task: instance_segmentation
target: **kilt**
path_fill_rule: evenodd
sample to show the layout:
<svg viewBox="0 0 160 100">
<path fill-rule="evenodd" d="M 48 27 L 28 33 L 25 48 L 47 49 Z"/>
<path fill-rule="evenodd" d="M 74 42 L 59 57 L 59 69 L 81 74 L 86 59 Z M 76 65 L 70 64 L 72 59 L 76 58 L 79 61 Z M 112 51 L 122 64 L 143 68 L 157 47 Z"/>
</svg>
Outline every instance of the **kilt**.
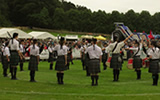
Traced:
<svg viewBox="0 0 160 100">
<path fill-rule="evenodd" d="M 100 60 L 96 59 L 92 60 L 90 60 L 89 63 L 88 68 L 88 72 L 91 74 L 95 74 L 100 73 Z"/>
<path fill-rule="evenodd" d="M 140 56 L 135 56 L 133 59 L 133 68 L 142 68 L 142 58 L 141 60 Z"/>
<path fill-rule="evenodd" d="M 49 57 L 48 62 L 52 62 L 56 60 L 53 53 L 49 53 Z"/>
<path fill-rule="evenodd" d="M 160 72 L 159 59 L 154 59 L 156 60 L 150 60 L 149 72 L 154 74 L 158 74 Z"/>
<path fill-rule="evenodd" d="M 3 60 L 2 64 L 4 69 L 8 69 L 9 63 L 6 56 L 3 56 Z"/>
<path fill-rule="evenodd" d="M 85 53 L 85 66 L 89 66 L 89 62 L 90 60 L 88 52 L 86 55 Z"/>
<path fill-rule="evenodd" d="M 119 62 L 118 59 L 120 56 L 120 54 L 112 54 L 112 56 L 110 64 L 110 68 L 116 69 L 117 68 L 121 68 L 122 66 L 122 62 Z"/>
<path fill-rule="evenodd" d="M 65 56 L 58 56 L 55 67 L 55 70 L 59 71 L 63 71 L 68 69 L 68 68 L 65 64 Z"/>
<path fill-rule="evenodd" d="M 29 62 L 28 70 L 33 71 L 38 71 L 38 63 L 37 56 L 32 56 L 31 54 Z"/>
<path fill-rule="evenodd" d="M 13 51 L 11 50 L 10 63 L 11 66 L 17 66 L 19 62 L 19 55 L 17 51 Z"/>
</svg>

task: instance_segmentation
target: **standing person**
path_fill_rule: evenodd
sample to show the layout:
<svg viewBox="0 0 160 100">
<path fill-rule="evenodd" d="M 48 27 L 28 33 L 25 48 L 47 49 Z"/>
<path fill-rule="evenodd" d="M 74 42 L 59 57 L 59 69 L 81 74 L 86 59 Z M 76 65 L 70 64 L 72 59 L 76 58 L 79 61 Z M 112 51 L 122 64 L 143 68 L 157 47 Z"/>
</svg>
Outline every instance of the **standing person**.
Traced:
<svg viewBox="0 0 160 100">
<path fill-rule="evenodd" d="M 85 54 L 86 46 L 85 41 L 82 41 L 82 45 L 80 50 L 81 60 L 83 68 L 83 70 L 87 69 L 85 67 Z"/>
<path fill-rule="evenodd" d="M 87 50 L 91 45 L 91 40 L 89 38 L 88 42 L 85 53 L 85 60 L 86 72 L 86 76 L 90 76 L 89 69 L 88 71 L 89 67 L 89 53 L 88 55 Z"/>
<path fill-rule="evenodd" d="M 39 57 L 39 51 L 40 53 L 39 48 L 37 45 L 37 40 L 35 39 L 34 38 L 33 43 L 29 48 L 30 48 L 30 56 L 29 65 L 28 69 L 30 70 L 30 82 L 36 82 L 35 79 L 35 71 L 38 71 Z"/>
<path fill-rule="evenodd" d="M 133 57 L 133 68 L 135 68 L 135 70 L 137 73 L 137 80 L 140 80 L 141 78 L 141 73 L 142 63 L 142 59 L 140 57 L 142 50 L 141 52 L 142 48 L 143 39 L 142 39 L 140 44 L 138 41 L 135 41 L 134 46 L 135 47 L 129 48 L 128 49 L 133 51 L 134 52 Z"/>
<path fill-rule="evenodd" d="M 89 55 L 90 60 L 89 63 L 88 70 L 91 75 L 91 79 L 92 81 L 91 85 L 93 86 L 97 86 L 98 85 L 98 81 L 99 77 L 98 73 L 100 73 L 100 65 L 102 57 L 102 52 L 101 48 L 97 46 L 97 39 L 93 39 L 93 43 L 92 46 L 88 47 L 87 52 Z"/>
<path fill-rule="evenodd" d="M 6 77 L 7 77 L 7 70 L 9 66 L 10 58 L 10 51 L 8 47 L 9 43 L 10 42 L 6 42 L 3 52 L 3 64 L 2 62 L 3 66 L 3 76 Z"/>
<path fill-rule="evenodd" d="M 21 40 L 20 45 L 20 51 L 23 55 L 24 57 L 25 53 L 24 42 L 24 40 Z M 20 71 L 23 71 L 23 64 L 25 60 L 26 59 L 20 59 Z"/>
<path fill-rule="evenodd" d="M 13 36 L 13 38 L 9 41 L 10 53 L 11 54 L 10 57 L 11 73 L 11 79 L 13 80 L 17 80 L 16 76 L 18 63 L 19 63 L 19 56 L 22 60 L 23 56 L 20 52 L 19 46 L 19 42 L 17 41 L 18 37 L 18 33 L 14 33 Z"/>
<path fill-rule="evenodd" d="M 53 61 L 55 60 L 54 57 L 54 53 L 52 44 L 49 44 L 48 50 L 49 52 L 49 57 L 48 61 L 50 64 L 50 70 L 53 70 Z"/>
<path fill-rule="evenodd" d="M 108 57 L 108 53 L 106 52 L 107 50 L 106 51 L 107 45 L 107 43 L 104 43 L 102 50 L 103 53 L 102 58 L 103 68 L 104 66 L 103 70 L 106 70 L 107 68 L 106 62 Z"/>
<path fill-rule="evenodd" d="M 160 71 L 160 64 L 159 66 L 160 60 L 159 62 L 160 58 L 160 50 L 157 46 L 156 48 L 156 41 L 152 41 L 151 44 L 150 49 L 148 53 L 150 60 L 149 72 L 152 73 L 153 83 L 152 85 L 155 86 L 159 85 L 158 84 L 159 75 L 158 74 Z"/>
<path fill-rule="evenodd" d="M 110 53 L 111 51 L 112 53 L 112 59 L 111 60 L 110 67 L 113 68 L 113 72 L 114 80 L 113 79 L 114 82 L 119 80 L 120 69 L 122 65 L 120 64 L 122 64 L 120 60 L 123 60 L 121 59 L 120 58 L 120 49 L 124 46 L 126 41 L 130 38 L 132 38 L 130 37 L 134 35 L 132 33 L 130 36 L 123 41 L 121 42 L 119 42 L 119 40 L 117 36 L 114 36 L 114 38 L 115 42 L 110 44 L 108 48 Z"/>
<path fill-rule="evenodd" d="M 63 79 L 64 75 L 64 71 L 68 69 L 67 66 L 67 47 L 65 45 L 65 41 L 63 37 L 62 36 L 59 42 L 59 44 L 54 47 L 54 50 L 57 51 L 58 57 L 56 63 L 55 69 L 57 72 L 57 78 L 58 84 L 64 84 Z"/>
<path fill-rule="evenodd" d="M 72 57 L 72 47 L 67 43 L 66 42 L 67 50 L 67 67 L 69 70 L 70 63 L 72 60 L 71 61 Z"/>
</svg>

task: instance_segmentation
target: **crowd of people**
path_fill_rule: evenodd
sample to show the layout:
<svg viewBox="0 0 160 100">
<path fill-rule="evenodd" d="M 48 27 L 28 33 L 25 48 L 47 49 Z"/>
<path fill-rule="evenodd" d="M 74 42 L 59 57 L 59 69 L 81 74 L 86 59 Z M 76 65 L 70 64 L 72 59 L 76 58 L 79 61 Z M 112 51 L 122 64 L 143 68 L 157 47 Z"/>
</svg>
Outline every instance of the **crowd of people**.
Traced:
<svg viewBox="0 0 160 100">
<path fill-rule="evenodd" d="M 99 73 L 101 72 L 100 67 L 102 61 L 103 65 L 103 69 L 106 70 L 108 66 L 107 67 L 106 63 L 110 56 L 111 57 L 110 66 L 113 70 L 113 81 L 115 82 L 119 81 L 119 76 L 122 69 L 123 59 L 123 50 L 127 51 L 127 59 L 132 58 L 133 58 L 133 67 L 135 70 L 137 74 L 137 80 L 141 79 L 141 73 L 142 64 L 141 53 L 144 52 L 147 56 L 147 58 L 150 62 L 149 68 L 149 72 L 152 73 L 153 83 L 154 86 L 158 85 L 158 81 L 159 77 L 158 73 L 160 72 L 160 41 L 154 40 L 147 40 L 143 38 L 143 35 L 141 40 L 135 40 L 128 42 L 128 41 L 133 35 L 132 33 L 129 37 L 122 41 L 119 41 L 119 37 L 115 36 L 114 37 L 114 41 L 108 42 L 104 42 L 102 47 L 100 48 L 97 44 L 97 39 L 93 38 L 93 39 L 84 40 L 76 42 L 70 42 L 66 41 L 62 36 L 59 41 L 39 41 L 35 39 L 27 40 L 22 40 L 18 41 L 18 33 L 14 33 L 12 39 L 8 39 L 2 40 L 2 45 L 0 51 L 1 49 L 2 56 L 1 56 L 3 68 L 3 73 L 4 77 L 7 77 L 7 69 L 10 68 L 11 78 L 13 80 L 17 80 L 16 74 L 17 72 L 17 68 L 18 64 L 20 66 L 20 70 L 23 71 L 23 64 L 25 60 L 25 56 L 29 54 L 30 58 L 28 68 L 30 71 L 30 82 L 36 82 L 35 79 L 35 72 L 38 71 L 39 57 L 43 49 L 48 49 L 49 53 L 49 57 L 48 61 L 50 64 L 49 69 L 53 71 L 53 62 L 56 62 L 55 67 L 56 72 L 57 70 L 57 80 L 58 84 L 64 84 L 63 78 L 64 76 L 64 71 L 69 70 L 70 63 L 74 64 L 73 63 L 72 52 L 73 47 L 78 48 L 80 49 L 82 66 L 83 70 L 86 70 L 86 76 L 90 76 L 92 81 L 91 84 L 92 86 L 96 86 L 98 85 Z"/>
</svg>

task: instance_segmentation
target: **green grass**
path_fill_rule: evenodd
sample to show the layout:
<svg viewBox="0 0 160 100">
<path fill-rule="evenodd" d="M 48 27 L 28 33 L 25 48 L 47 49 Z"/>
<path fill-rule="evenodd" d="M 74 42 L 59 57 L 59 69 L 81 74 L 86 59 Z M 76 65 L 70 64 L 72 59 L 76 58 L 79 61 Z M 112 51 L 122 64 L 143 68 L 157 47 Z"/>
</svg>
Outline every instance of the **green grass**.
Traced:
<svg viewBox="0 0 160 100">
<path fill-rule="evenodd" d="M 141 100 L 159 100 L 160 96 L 160 86 L 152 86 L 152 80 L 151 75 L 152 74 L 148 73 L 148 69 L 143 69 L 142 72 L 142 80 L 136 80 L 136 74 L 134 70 L 130 70 L 126 68 L 126 64 L 127 62 L 124 63 L 123 69 L 121 72 L 120 77 L 120 81 L 118 82 L 112 82 L 113 78 L 112 73 L 112 69 L 108 69 L 105 71 L 101 70 L 99 82 L 99 86 L 93 87 L 91 85 L 91 81 L 90 77 L 86 77 L 85 75 L 85 71 L 82 70 L 81 62 L 78 60 L 74 60 L 74 65 L 71 65 L 69 70 L 65 72 L 64 79 L 65 84 L 63 85 L 58 85 L 57 82 L 56 75 L 56 71 L 54 70 L 50 71 L 49 68 L 49 63 L 47 62 L 40 62 L 39 66 L 39 70 L 36 74 L 36 78 L 37 82 L 33 83 L 29 82 L 29 71 L 27 70 L 28 66 L 28 62 L 24 64 L 24 70 L 26 71 L 20 72 L 18 68 L 18 71 L 17 76 L 19 80 L 11 80 L 9 77 L 5 78 L 1 75 L 0 76 L 0 100 L 107 100 Z M 2 68 L 0 64 L 0 73 L 2 73 Z M 100 69 L 103 69 L 102 65 Z"/>
</svg>

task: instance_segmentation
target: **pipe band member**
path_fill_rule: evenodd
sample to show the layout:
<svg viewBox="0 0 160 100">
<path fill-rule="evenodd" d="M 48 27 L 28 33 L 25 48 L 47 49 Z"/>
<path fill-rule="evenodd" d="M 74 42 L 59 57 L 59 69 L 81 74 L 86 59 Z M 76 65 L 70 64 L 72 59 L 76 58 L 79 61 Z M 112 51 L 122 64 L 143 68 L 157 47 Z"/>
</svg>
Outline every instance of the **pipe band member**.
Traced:
<svg viewBox="0 0 160 100">
<path fill-rule="evenodd" d="M 106 70 L 107 68 L 106 62 L 108 57 L 107 47 L 107 43 L 104 43 L 102 50 L 103 53 L 102 58 L 103 68 L 104 66 L 103 70 Z"/>
<path fill-rule="evenodd" d="M 54 52 L 53 48 L 54 48 L 52 44 L 50 44 L 48 48 L 49 53 L 49 57 L 48 61 L 50 64 L 50 70 L 53 70 L 53 63 L 55 60 L 54 56 Z"/>
<path fill-rule="evenodd" d="M 35 79 L 35 71 L 38 71 L 39 57 L 39 51 L 40 51 L 38 46 L 37 45 L 37 40 L 35 39 L 34 38 L 33 43 L 29 48 L 30 48 L 30 57 L 28 69 L 30 70 L 30 82 L 36 82 Z"/>
<path fill-rule="evenodd" d="M 24 40 L 21 40 L 20 45 L 20 51 L 23 55 L 24 57 L 25 55 L 25 51 L 24 44 Z M 20 71 L 23 71 L 23 64 L 25 60 L 24 58 L 22 59 L 20 59 Z"/>
<path fill-rule="evenodd" d="M 86 70 L 85 65 L 85 53 L 86 47 L 84 39 L 82 42 L 82 45 L 80 49 L 81 60 L 82 64 L 83 70 Z"/>
<path fill-rule="evenodd" d="M 55 69 L 57 72 L 57 78 L 58 84 L 64 84 L 63 80 L 64 72 L 64 71 L 68 69 L 67 66 L 67 47 L 65 45 L 65 41 L 63 37 L 62 36 L 59 42 L 59 44 L 54 47 L 54 50 L 57 51 L 58 57 L 56 62 Z"/>
<path fill-rule="evenodd" d="M 156 48 L 156 41 L 152 41 L 151 44 L 151 46 L 149 47 L 151 47 L 149 51 L 148 52 L 148 53 L 150 60 L 149 72 L 152 73 L 153 83 L 152 85 L 155 86 L 159 85 L 158 84 L 159 75 L 158 74 L 160 71 L 160 64 L 159 66 L 160 60 L 160 50 L 157 46 Z"/>
<path fill-rule="evenodd" d="M 110 44 L 108 48 L 110 53 L 111 51 L 112 53 L 112 59 L 111 57 L 110 67 L 113 68 L 113 72 L 114 80 L 113 81 L 115 82 L 119 80 L 120 69 L 122 65 L 121 61 L 119 61 L 120 55 L 120 50 L 124 45 L 126 41 L 130 38 L 132 38 L 130 37 L 134 35 L 132 33 L 130 36 L 123 41 L 121 42 L 119 42 L 119 40 L 117 36 L 114 36 L 114 38 L 115 42 Z"/>
<path fill-rule="evenodd" d="M 89 54 L 89 59 L 90 57 L 89 63 L 88 70 L 91 75 L 91 79 L 92 81 L 91 85 L 93 86 L 97 86 L 98 85 L 98 81 L 99 77 L 98 73 L 100 73 L 100 65 L 102 57 L 102 52 L 101 48 L 97 46 L 97 39 L 93 39 L 92 44 L 93 42 L 93 45 L 89 47 L 88 48 L 86 52 Z"/>
<path fill-rule="evenodd" d="M 71 45 L 68 44 L 70 43 L 66 43 L 67 49 L 67 67 L 69 70 L 70 62 L 72 62 L 72 49 Z"/>
<path fill-rule="evenodd" d="M 88 71 L 89 67 L 89 58 L 90 60 L 89 55 L 87 52 L 87 50 L 91 45 L 91 39 L 89 39 L 87 45 L 85 52 L 85 60 L 86 72 L 86 76 L 90 76 L 89 69 Z"/>
<path fill-rule="evenodd" d="M 17 66 L 19 62 L 19 57 L 22 59 L 23 56 L 22 55 L 20 52 L 19 46 L 19 42 L 17 41 L 18 37 L 18 33 L 14 33 L 13 36 L 13 38 L 9 41 L 10 53 L 11 54 L 10 57 L 11 73 L 11 79 L 13 80 L 17 80 L 16 75 L 17 70 Z"/>
<path fill-rule="evenodd" d="M 9 43 L 10 42 L 6 42 L 5 45 L 3 52 L 3 63 L 2 61 L 3 69 L 3 76 L 6 77 L 7 77 L 7 70 L 9 65 L 10 59 L 10 51 L 8 47 Z"/>
<path fill-rule="evenodd" d="M 138 41 L 135 41 L 134 46 L 132 48 L 128 48 L 128 49 L 133 51 L 134 52 L 133 57 L 133 68 L 135 68 L 135 70 L 137 73 L 137 80 L 140 80 L 141 78 L 141 73 L 142 63 L 142 59 L 140 57 L 142 50 L 142 44 L 143 40 L 142 39 L 140 44 Z"/>
</svg>

